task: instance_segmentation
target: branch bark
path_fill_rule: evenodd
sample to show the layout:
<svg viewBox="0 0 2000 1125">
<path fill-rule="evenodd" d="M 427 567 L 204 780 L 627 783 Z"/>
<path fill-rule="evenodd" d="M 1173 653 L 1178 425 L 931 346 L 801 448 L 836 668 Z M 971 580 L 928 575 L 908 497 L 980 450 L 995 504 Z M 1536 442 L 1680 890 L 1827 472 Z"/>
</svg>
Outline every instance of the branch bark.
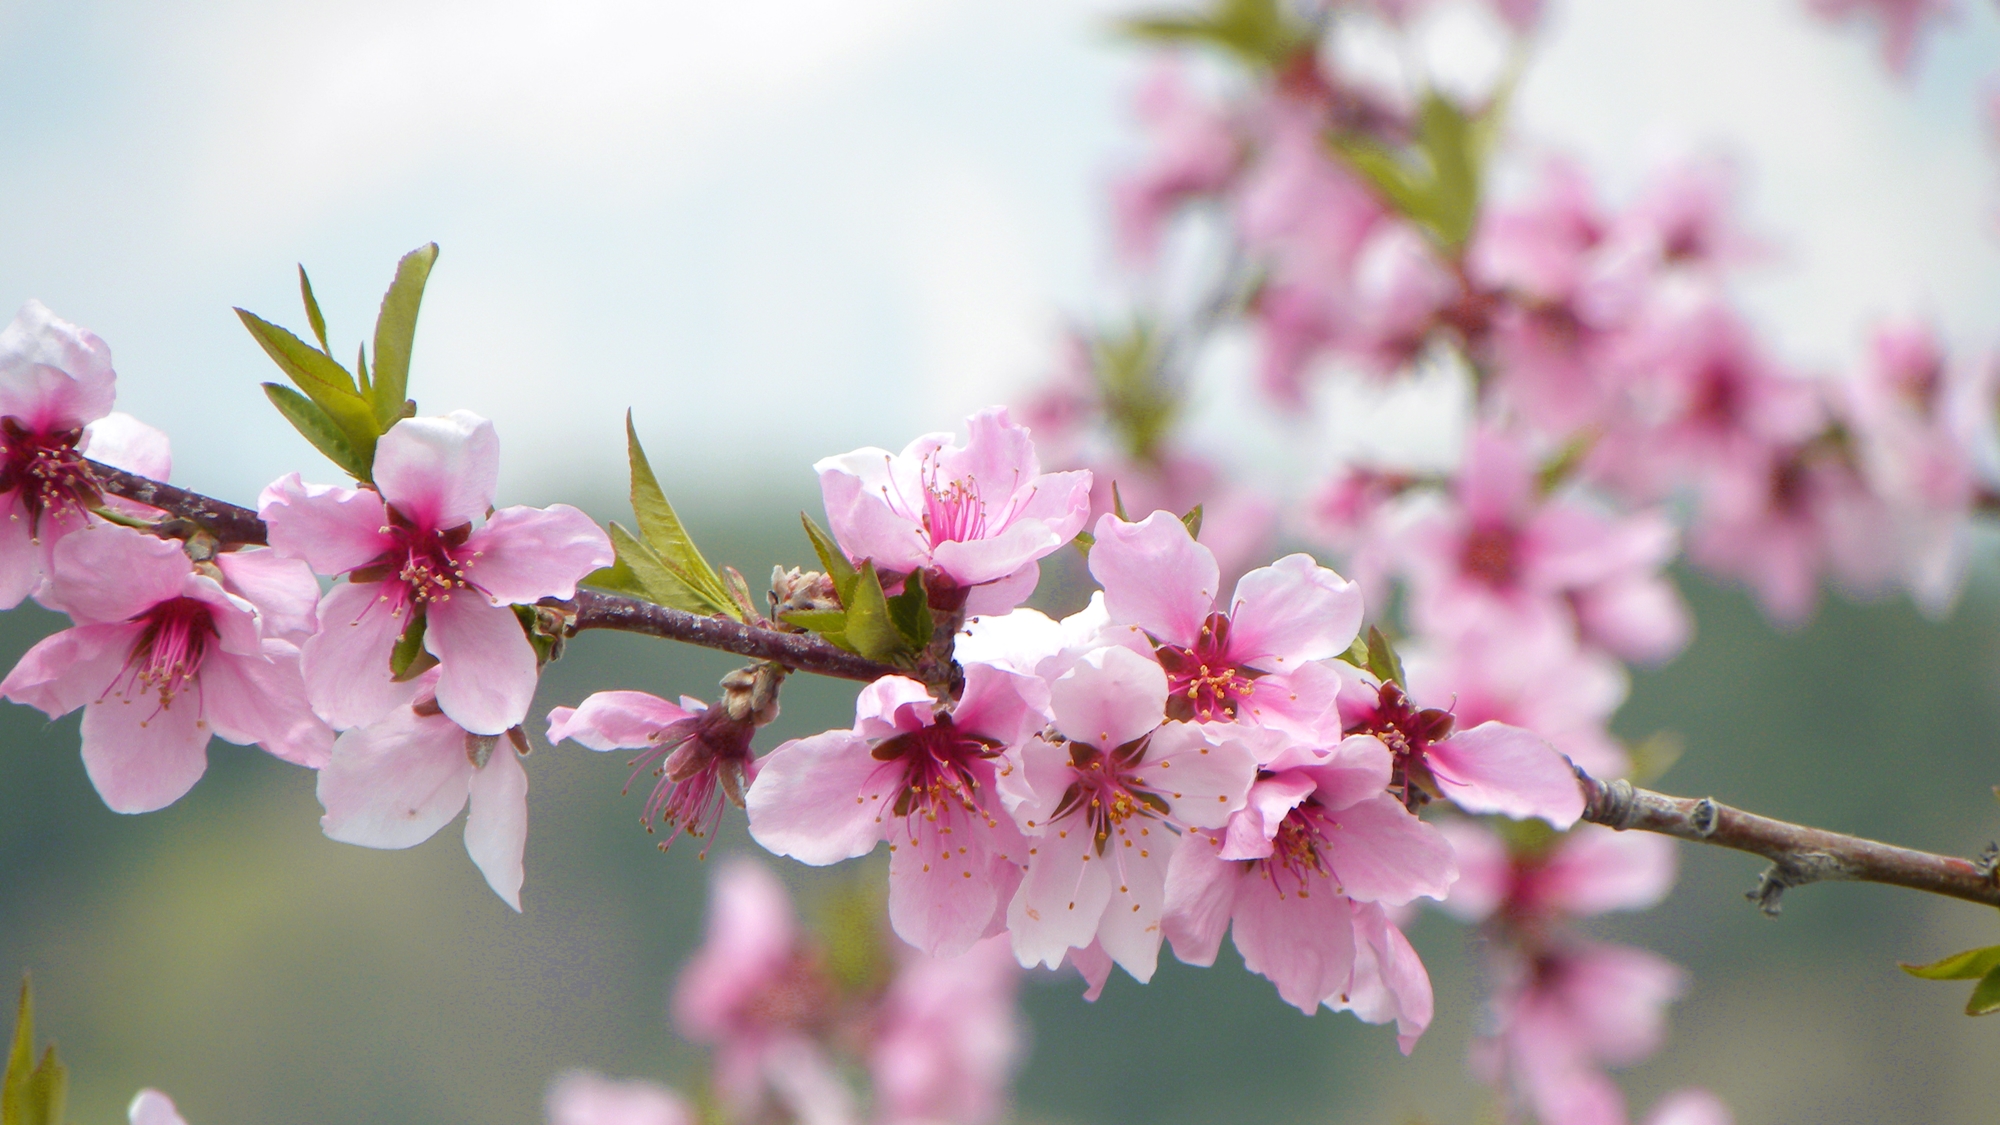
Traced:
<svg viewBox="0 0 2000 1125">
<path fill-rule="evenodd" d="M 863 658 L 810 635 L 762 628 L 719 617 L 706 617 L 624 596 L 581 589 L 574 600 L 548 603 L 569 617 L 568 634 L 590 629 L 608 629 L 640 633 L 778 663 L 795 670 L 868 683 L 899 670 Z M 152 506 L 201 527 L 226 545 L 264 545 L 268 542 L 267 527 L 254 511 L 89 460 L 90 471 L 101 491 Z"/>
<path fill-rule="evenodd" d="M 1587 803 L 1583 820 L 1620 830 L 1649 831 L 1754 854 L 1771 861 L 1755 889 L 1745 895 L 1768 916 L 1777 916 L 1785 890 L 1819 881 L 1880 882 L 2000 908 L 2000 883 L 1992 864 L 1898 847 L 1858 837 L 1758 816 L 1705 798 L 1695 799 L 1671 796 L 1635 787 L 1623 780 L 1602 782 L 1577 770 Z"/>
</svg>

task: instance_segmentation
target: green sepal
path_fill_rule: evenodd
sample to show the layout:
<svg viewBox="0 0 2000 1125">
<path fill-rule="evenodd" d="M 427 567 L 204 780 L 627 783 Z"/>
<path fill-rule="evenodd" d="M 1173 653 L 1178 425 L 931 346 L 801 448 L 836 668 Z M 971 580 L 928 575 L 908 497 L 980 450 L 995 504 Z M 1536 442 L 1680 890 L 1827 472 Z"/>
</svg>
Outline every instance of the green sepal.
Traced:
<svg viewBox="0 0 2000 1125">
<path fill-rule="evenodd" d="M 1933 980 L 1967 980 L 1984 978 L 2000 968 L 2000 944 L 1964 951 L 1927 964 L 1917 965 L 1903 963 L 1899 966 L 1912 976 Z"/>
<path fill-rule="evenodd" d="M 52 1045 L 46 1048 L 38 1064 L 33 1054 L 33 1012 L 31 988 L 28 979 L 24 976 L 17 1013 L 17 1022 L 0 1088 L 0 1125 L 64 1125 L 66 1113 L 67 1072 Z"/>
<path fill-rule="evenodd" d="M 1112 481 L 1113 513 L 1120 522 L 1131 522 L 1122 501 L 1122 497 L 1117 480 Z"/>
<path fill-rule="evenodd" d="M 423 646 L 428 618 L 421 614 L 413 614 L 412 619 L 405 629 L 392 650 L 390 664 L 393 679 L 397 682 L 409 682 L 440 662 Z"/>
<path fill-rule="evenodd" d="M 631 474 L 631 500 L 640 534 L 662 566 L 671 571 L 704 606 L 695 612 L 721 614 L 741 621 L 743 616 L 720 576 L 699 552 L 664 494 L 638 440 L 629 410 L 627 417 L 628 455 Z M 378 371 L 382 361 L 378 353 Z"/>
<path fill-rule="evenodd" d="M 320 407 L 293 389 L 276 383 L 263 383 L 263 388 L 269 400 L 306 440 L 344 471 L 360 482 L 371 478 L 371 459 L 363 458 L 346 435 Z"/>
<path fill-rule="evenodd" d="M 824 572 L 834 584 L 836 593 L 843 605 L 850 604 L 854 584 L 859 572 L 833 539 L 808 516 L 802 512 L 801 519 L 804 529 L 816 552 Z"/>
<path fill-rule="evenodd" d="M 559 638 L 543 633 L 538 627 L 537 613 L 534 606 L 516 604 L 511 607 L 536 653 L 538 665 L 545 665 L 554 657 Z"/>
<path fill-rule="evenodd" d="M 1312 42 L 1310 30 L 1290 20 L 1279 0 L 1219 0 L 1210 12 L 1204 14 L 1142 17 L 1125 21 L 1121 26 L 1126 34 L 1149 41 L 1199 44 L 1220 48 L 1250 65 L 1278 69 Z"/>
<path fill-rule="evenodd" d="M 862 562 L 853 587 L 853 598 L 846 603 L 845 638 L 852 650 L 869 659 L 885 663 L 896 662 L 909 655 L 890 610 L 872 559 Z"/>
<path fill-rule="evenodd" d="M 1596 435 L 1588 430 L 1572 437 L 1546 462 L 1537 471 L 1536 480 L 1538 493 L 1545 496 L 1551 494 L 1574 474 L 1595 444 Z"/>
<path fill-rule="evenodd" d="M 622 565 L 638 584 L 637 594 L 648 601 L 702 615 L 709 615 L 716 612 L 712 605 L 671 570 L 645 542 L 614 521 L 608 528 L 615 551 L 614 568 Z"/>
<path fill-rule="evenodd" d="M 410 252 L 399 260 L 395 276 L 382 301 L 374 333 L 375 363 L 371 406 L 378 426 L 384 431 L 405 415 L 408 377 L 419 310 L 428 278 L 440 250 L 434 241 Z"/>
<path fill-rule="evenodd" d="M 1351 644 L 1348 650 L 1341 654 L 1337 658 L 1359 669 L 1367 670 L 1368 666 L 1368 651 L 1365 637 L 1357 637 Z"/>
<path fill-rule="evenodd" d="M 320 350 L 330 354 L 324 317 L 315 296 L 307 274 L 301 263 L 298 268 L 302 298 L 309 323 L 320 346 Z M 362 381 L 366 385 L 365 375 Z"/>
<path fill-rule="evenodd" d="M 1401 661 L 1388 639 L 1377 627 L 1371 626 L 1368 633 L 1365 649 L 1365 668 L 1382 683 L 1393 682 L 1407 692 L 1407 686 Z"/>
<path fill-rule="evenodd" d="M 904 589 L 894 597 L 886 600 L 889 614 L 898 631 L 913 652 L 921 652 L 931 641 L 935 625 L 921 573 L 913 573 L 905 580 Z"/>
<path fill-rule="evenodd" d="M 363 464 L 371 466 L 375 442 L 384 428 L 378 425 L 367 400 L 358 392 L 353 376 L 333 359 L 282 328 L 239 308 L 236 313 L 264 350 L 345 437 Z M 355 474 L 360 481 L 370 479 L 365 472 Z"/>
<path fill-rule="evenodd" d="M 1180 518 L 1191 539 L 1198 539 L 1203 520 L 1203 506 L 1198 504 Z"/>
<path fill-rule="evenodd" d="M 2000 967 L 1996 967 L 1985 975 L 1975 987 L 1967 1003 L 1965 1011 L 1968 1016 L 1981 1016 L 2000 1011 Z"/>
<path fill-rule="evenodd" d="M 1072 545 L 1083 558 L 1088 559 L 1089 554 L 1096 541 L 1094 535 L 1088 531 L 1079 531 L 1072 541 Z"/>
</svg>

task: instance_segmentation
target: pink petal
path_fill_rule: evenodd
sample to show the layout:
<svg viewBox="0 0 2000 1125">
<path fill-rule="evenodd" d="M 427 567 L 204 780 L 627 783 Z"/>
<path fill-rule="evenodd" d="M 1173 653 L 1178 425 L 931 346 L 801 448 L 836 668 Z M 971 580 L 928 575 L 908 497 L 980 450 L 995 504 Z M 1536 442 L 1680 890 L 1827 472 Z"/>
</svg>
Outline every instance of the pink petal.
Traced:
<svg viewBox="0 0 2000 1125">
<path fill-rule="evenodd" d="M 1329 745 L 1339 741 L 1343 729 L 1337 703 L 1342 678 L 1324 662 L 1307 662 L 1289 671 L 1258 677 L 1250 695 L 1239 703 L 1238 720 L 1285 732 L 1302 742 L 1318 746 Z"/>
<path fill-rule="evenodd" d="M 376 724 L 342 733 L 334 744 L 329 764 L 318 773 L 317 795 L 326 812 L 321 819 L 322 830 L 330 839 L 377 848 L 406 848 L 426 840 L 457 815 L 467 802 L 474 767 L 467 756 L 464 730 L 443 716 L 419 716 L 406 705 Z"/>
<path fill-rule="evenodd" d="M 852 560 L 874 559 L 878 569 L 904 573 L 926 566 L 930 562 L 929 539 L 915 516 L 909 514 L 912 505 L 920 512 L 924 505 L 925 487 L 907 453 L 901 459 L 879 448 L 870 447 L 815 462 L 830 530 L 844 553 Z M 918 443 L 949 441 L 950 435 L 938 434 L 918 439 Z"/>
<path fill-rule="evenodd" d="M 756 777 L 745 796 L 750 833 L 765 849 L 818 867 L 867 854 L 885 836 L 882 813 L 886 802 L 894 799 L 892 772 L 872 758 L 870 742 L 851 731 L 836 730 L 783 744 L 761 761 Z"/>
<path fill-rule="evenodd" d="M 1063 646 L 1063 631 L 1058 623 L 1039 611 L 1023 608 L 1000 614 L 972 614 L 954 640 L 954 658 L 969 670 L 972 665 L 990 665 L 1024 675 L 1033 675 L 1042 661 L 1056 654 Z"/>
<path fill-rule="evenodd" d="M 41 710 L 53 719 L 104 697 L 125 668 L 143 627 L 127 623 L 79 626 L 48 636 L 27 651 L 0 685 L 0 696 Z"/>
<path fill-rule="evenodd" d="M 409 618 L 388 597 L 395 589 L 389 584 L 340 582 L 328 592 L 319 605 L 320 631 L 301 646 L 301 668 L 314 710 L 336 730 L 366 726 L 411 701 L 411 689 L 394 681 L 390 666 L 391 653 Z"/>
<path fill-rule="evenodd" d="M 1611 911 L 1647 909 L 1658 904 L 1672 887 L 1677 873 L 1678 846 L 1672 838 L 1639 832 L 1620 832 L 1594 825 L 1577 825 L 1537 874 L 1538 897 L 1569 914 L 1590 915 Z"/>
<path fill-rule="evenodd" d="M 967 595 L 964 610 L 969 615 L 1005 614 L 1013 610 L 1032 595 L 1039 583 L 1040 567 L 1038 562 L 1029 561 L 1010 575 L 972 587 Z"/>
<path fill-rule="evenodd" d="M 1435 829 L 1416 818 L 1393 797 L 1382 794 L 1329 814 L 1339 830 L 1329 834 L 1327 855 L 1340 891 L 1359 901 L 1400 905 L 1420 896 L 1442 900 L 1458 874 L 1451 846 Z"/>
<path fill-rule="evenodd" d="M 650 694 L 634 691 L 608 691 L 591 694 L 576 708 L 553 708 L 549 717 L 548 739 L 553 744 L 571 738 L 594 751 L 645 748 L 662 728 L 691 717 L 693 713 Z"/>
<path fill-rule="evenodd" d="M 157 538 L 127 527 L 103 524 L 68 535 L 55 547 L 52 600 L 81 624 L 128 621 L 161 602 L 180 596 L 193 567 L 178 541 Z"/>
<path fill-rule="evenodd" d="M 987 497 L 1006 497 L 1040 475 L 1038 461 L 1028 427 L 1011 422 L 1006 406 L 984 408 L 966 419 L 968 437 L 964 446 L 949 445 L 939 450 L 936 460 L 941 478 L 975 483 Z"/>
<path fill-rule="evenodd" d="M 920 814 L 891 821 L 888 839 L 895 848 L 890 857 L 889 916 L 896 935 L 927 955 L 947 958 L 961 955 L 983 937 L 998 930 L 1004 908 L 1017 887 L 1027 847 L 1009 820 L 995 826 L 1005 832 L 1005 839 L 995 840 L 977 816 L 948 807 L 935 822 Z"/>
<path fill-rule="evenodd" d="M 1158 664 L 1125 648 L 1107 648 L 1088 654 L 1050 687 L 1050 706 L 1059 729 L 1070 738 L 1109 750 L 1150 732 L 1164 720 L 1167 678 Z"/>
<path fill-rule="evenodd" d="M 1246 878 L 1242 881 L 1234 916 L 1233 941 L 1243 958 L 1245 967 L 1273 981 L 1282 999 L 1310 1015 L 1323 1002 L 1337 996 L 1350 980 L 1355 952 L 1351 902 L 1318 878 L 1306 893 L 1281 893 L 1273 879 Z"/>
<path fill-rule="evenodd" d="M 81 726 L 83 759 L 88 774 L 109 809 L 123 813 L 144 813 L 166 807 L 188 792 L 205 771 L 210 730 L 201 723 L 196 696 L 186 692 L 173 701 L 177 705 L 163 708 L 157 696 L 141 693 L 135 698 L 112 696 L 86 705 Z"/>
<path fill-rule="evenodd" d="M 683 1035 L 710 1042 L 725 1034 L 737 1017 L 739 1009 L 779 979 L 793 959 L 796 927 L 788 894 L 783 884 L 763 865 L 745 857 L 724 860 L 712 881 L 704 942 L 680 973 L 672 1000 L 673 1019 Z"/>
<path fill-rule="evenodd" d="M 1363 613 L 1361 589 L 1302 553 L 1284 557 L 1272 565 L 1249 572 L 1238 582 L 1231 604 L 1230 655 L 1242 663 L 1274 671 L 1292 670 L 1307 661 L 1327 659 L 1346 651 L 1355 638 Z"/>
<path fill-rule="evenodd" d="M 497 490 L 498 438 L 490 421 L 461 409 L 442 417 L 407 418 L 398 422 L 377 441 L 372 474 L 383 498 L 421 528 L 441 530 L 476 521 L 486 516 Z"/>
<path fill-rule="evenodd" d="M 1467 812 L 1504 815 L 1514 818 L 1541 817 L 1559 829 L 1571 826 L 1582 814 L 1584 805 L 1581 790 L 1566 760 L 1537 735 L 1523 729 L 1496 722 L 1486 722 L 1431 745 L 1426 758 L 1445 796 Z"/>
<path fill-rule="evenodd" d="M 559 504 L 543 509 L 512 507 L 496 512 L 483 528 L 473 533 L 464 547 L 472 555 L 465 568 L 470 581 L 496 603 L 530 604 L 544 597 L 573 598 L 577 581 L 592 571 L 611 564 L 614 555 L 608 536 L 587 515 L 569 505 Z"/>
<path fill-rule="evenodd" d="M 479 598 L 461 596 L 432 602 L 428 607 L 424 645 L 442 664 L 437 690 L 438 703 L 449 717 L 470 732 L 497 735 L 525 720 L 538 682 L 538 664 L 535 652 L 512 609 L 492 605 Z"/>
<path fill-rule="evenodd" d="M 1018 587 L 1023 569 L 1038 559 L 1053 553 L 1070 541 L 1039 520 L 1016 520 L 999 530 L 982 537 L 962 540 L 947 540 L 936 544 L 931 551 L 931 565 L 960 585 L 973 586 L 989 583 L 1010 582 Z"/>
<path fill-rule="evenodd" d="M 46 576 L 42 546 L 33 537 L 28 516 L 16 491 L 0 497 L 0 610 L 12 609 L 42 588 Z"/>
<path fill-rule="evenodd" d="M 1020 675 L 990 666 L 974 664 L 964 666 L 964 688 L 952 712 L 954 724 L 960 729 L 993 739 L 1005 745 L 1018 744 L 1045 727 L 1050 719 L 1048 709 L 1049 688 L 1045 681 L 1029 675 Z"/>
<path fill-rule="evenodd" d="M 1164 832 L 1151 848 L 1109 846 L 1102 857 L 1110 893 L 1097 929 L 1098 943 L 1132 978 L 1147 984 L 1157 967 L 1158 952 L 1162 937 L 1160 922 L 1165 900 L 1165 882 L 1171 850 Z"/>
<path fill-rule="evenodd" d="M 1353 735 L 1342 740 L 1325 759 L 1300 767 L 1312 776 L 1317 786 L 1316 800 L 1325 807 L 1336 810 L 1383 794 L 1393 775 L 1393 757 L 1379 739 L 1371 735 Z"/>
<path fill-rule="evenodd" d="M 1007 753 L 1009 758 L 1018 762 L 1016 768 L 1002 771 L 997 784 L 1003 805 L 1022 830 L 1031 836 L 1039 836 L 1045 833 L 1066 789 L 1075 779 L 1067 746 L 1050 743 L 1040 737 L 1033 737 Z"/>
<path fill-rule="evenodd" d="M 317 769 L 329 763 L 335 733 L 314 714 L 307 700 L 297 650 L 285 642 L 272 640 L 263 656 L 255 657 L 226 653 L 212 653 L 201 668 L 201 698 L 205 717 L 219 737 L 240 745 L 257 744 L 282 760 Z"/>
<path fill-rule="evenodd" d="M 1025 967 L 1039 963 L 1053 968 L 1061 964 L 1068 950 L 1088 945 L 1095 939 L 1100 921 L 1113 892 L 1108 864 L 1095 854 L 1094 838 L 1078 819 L 1067 817 L 1057 824 L 1067 826 L 1032 840 L 1027 871 L 1007 910 L 1007 923 L 1016 957 Z"/>
<path fill-rule="evenodd" d="M 138 1093 L 128 1107 L 129 1125 L 188 1125 L 178 1113 L 176 1106 L 168 1096 L 158 1090 L 147 1088 Z"/>
<path fill-rule="evenodd" d="M 1214 743 L 1194 724 L 1174 722 L 1162 727 L 1149 741 L 1142 763 L 1144 782 L 1168 801 L 1173 821 L 1188 828 L 1222 829 L 1235 811 L 1243 807 L 1258 768 L 1255 759 L 1237 742 Z"/>
<path fill-rule="evenodd" d="M 1095 1002 L 1101 995 L 1113 967 L 1112 959 L 1103 950 L 1100 944 L 1094 941 L 1090 945 L 1080 948 L 1071 949 L 1068 954 L 1068 961 L 1084 979 L 1087 987 L 1082 997 L 1089 1002 Z"/>
<path fill-rule="evenodd" d="M 218 582 L 204 574 L 190 572 L 184 579 L 179 595 L 204 604 L 210 610 L 210 624 L 217 633 L 217 647 L 224 652 L 243 655 L 260 655 L 265 641 L 256 608 L 252 603 L 225 590 Z"/>
<path fill-rule="evenodd" d="M 318 575 L 336 576 L 374 561 L 394 546 L 394 539 L 382 531 L 388 520 L 381 494 L 371 490 L 307 484 L 294 472 L 266 486 L 259 498 L 259 515 L 266 521 L 270 546 L 278 552 L 305 560 Z"/>
<path fill-rule="evenodd" d="M 1403 1054 L 1409 1055 L 1434 1015 L 1434 997 L 1428 974 L 1418 955 L 1379 904 L 1355 904 L 1356 968 L 1349 994 L 1335 1010 L 1350 1010 L 1366 1022 L 1379 1023 L 1394 1019 L 1398 1027 L 1398 1044 Z"/>
<path fill-rule="evenodd" d="M 0 415 L 19 418 L 29 430 L 43 432 L 70 429 L 100 418 L 110 411 L 115 397 L 115 375 L 108 346 L 92 333 L 59 318 L 38 301 L 28 300 L 0 335 Z"/>
<path fill-rule="evenodd" d="M 1727 1104 L 1705 1089 L 1691 1088 L 1674 1092 L 1657 1103 L 1645 1119 L 1645 1125 L 1734 1125 L 1734 1117 Z"/>
<path fill-rule="evenodd" d="M 168 481 L 171 471 L 171 456 L 169 439 L 165 433 L 123 412 L 112 412 L 88 424 L 78 449 L 93 459 L 119 469 L 162 482 Z"/>
<path fill-rule="evenodd" d="M 520 892 L 524 879 L 524 854 L 528 823 L 527 797 L 528 778 L 515 751 L 504 742 L 494 747 L 485 766 L 474 771 L 469 782 L 469 806 L 464 835 L 466 850 L 494 892 L 517 912 L 521 911 Z"/>
<path fill-rule="evenodd" d="M 935 701 L 924 684 L 904 676 L 883 676 L 864 687 L 857 697 L 855 732 L 869 740 L 879 740 L 930 725 L 935 711 Z"/>
<path fill-rule="evenodd" d="M 220 553 L 214 560 L 226 580 L 228 590 L 257 607 L 263 635 L 301 643 L 318 631 L 317 607 L 322 593 L 310 567 L 303 560 L 285 557 L 274 550 L 249 550 Z"/>
<path fill-rule="evenodd" d="M 1315 790 L 1315 782 L 1302 771 L 1288 770 L 1269 776 L 1261 776 L 1252 784 L 1244 807 L 1230 817 L 1219 858 L 1225 860 L 1250 860 L 1266 858 L 1272 854 L 1274 838 L 1286 815 Z"/>
<path fill-rule="evenodd" d="M 1219 590 L 1219 571 L 1213 554 L 1191 537 L 1177 516 L 1160 510 L 1138 523 L 1127 523 L 1107 514 L 1098 520 L 1089 560 L 1090 572 L 1103 587 L 1112 623 L 1137 625 L 1161 641 L 1189 647 L 1197 640 L 1201 625 L 1214 609 Z"/>
<path fill-rule="evenodd" d="M 549 1125 L 696 1125 L 696 1117 L 687 1105 L 670 1090 L 642 1080 L 615 1081 L 585 1072 L 570 1072 L 557 1080 L 548 1093 L 546 1107 Z"/>
<path fill-rule="evenodd" d="M 1187 964 L 1212 967 L 1229 924 L 1243 878 L 1253 870 L 1249 864 L 1222 860 L 1219 856 L 1220 842 L 1209 833 L 1191 832 L 1184 835 L 1169 864 L 1161 925 L 1164 936 L 1172 943 L 1177 958 Z"/>
<path fill-rule="evenodd" d="M 1505 843 L 1490 830 L 1463 818 L 1452 818 L 1436 824 L 1437 829 L 1453 848 L 1460 877 L 1452 886 L 1442 908 L 1461 921 L 1475 923 L 1485 920 L 1506 898 L 1512 889 L 1514 865 Z"/>
</svg>

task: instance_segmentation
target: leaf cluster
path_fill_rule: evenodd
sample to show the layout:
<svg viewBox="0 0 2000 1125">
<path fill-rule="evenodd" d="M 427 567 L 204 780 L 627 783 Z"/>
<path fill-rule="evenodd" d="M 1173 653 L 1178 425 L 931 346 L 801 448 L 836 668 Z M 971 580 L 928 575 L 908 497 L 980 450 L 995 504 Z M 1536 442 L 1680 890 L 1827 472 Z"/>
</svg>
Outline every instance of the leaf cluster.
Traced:
<svg viewBox="0 0 2000 1125">
<path fill-rule="evenodd" d="M 0 1087 L 0 1125 L 64 1125 L 68 1076 L 52 1045 L 46 1048 L 38 1062 L 34 1059 L 33 1010 L 30 983 L 24 978 L 21 988 L 16 1026 Z"/>
<path fill-rule="evenodd" d="M 273 405 L 314 446 L 357 481 L 370 482 L 376 440 L 400 419 L 414 415 L 415 403 L 407 398 L 408 377 L 418 313 L 427 281 L 439 250 L 433 242 L 403 256 L 382 302 L 374 333 L 375 364 L 371 375 L 366 344 L 358 350 L 356 368 L 351 372 L 331 356 L 324 317 L 303 266 L 299 270 L 301 296 L 317 347 L 281 327 L 238 307 L 235 311 L 262 348 L 294 384 L 266 383 L 262 386 Z"/>
<path fill-rule="evenodd" d="M 911 668 L 930 643 L 936 627 L 922 573 L 906 575 L 899 593 L 889 596 L 871 558 L 855 566 L 828 533 L 802 513 L 801 521 L 840 602 L 838 610 L 789 612 L 781 616 L 786 622 L 813 632 L 836 646 L 878 662 Z"/>
<path fill-rule="evenodd" d="M 1358 638 L 1340 659 L 1373 675 L 1380 684 L 1393 683 L 1407 692 L 1408 688 L 1401 660 L 1387 636 L 1378 627 L 1370 626 L 1365 638 Z"/>
<path fill-rule="evenodd" d="M 1933 980 L 1977 980 L 1965 1009 L 1967 1016 L 1980 1016 L 2000 1011 L 2000 944 L 1964 951 L 1925 965 L 1902 964 L 1900 968 L 1916 977 Z"/>
<path fill-rule="evenodd" d="M 1493 140 L 1505 99 L 1497 98 L 1479 113 L 1469 114 L 1433 90 L 1425 94 L 1418 108 L 1414 138 L 1407 144 L 1395 147 L 1371 135 L 1358 132 L 1335 133 L 1327 141 L 1334 151 L 1372 186 L 1385 203 L 1426 232 L 1444 251 L 1455 253 L 1463 248 L 1475 228 L 1481 196 L 1482 165 Z"/>
<path fill-rule="evenodd" d="M 626 421 L 630 478 L 630 497 L 637 525 L 636 533 L 613 521 L 609 530 L 616 554 L 613 564 L 586 577 L 585 584 L 705 616 L 719 615 L 742 621 L 747 609 L 698 549 L 663 491 L 641 445 L 629 410 Z"/>
<path fill-rule="evenodd" d="M 1251 66 L 1278 70 L 1312 45 L 1316 37 L 1314 27 L 1292 17 L 1280 0 L 1220 0 L 1209 10 L 1200 14 L 1144 16 L 1122 22 L 1121 30 L 1129 36 L 1156 43 L 1203 46 L 1218 49 Z"/>
</svg>

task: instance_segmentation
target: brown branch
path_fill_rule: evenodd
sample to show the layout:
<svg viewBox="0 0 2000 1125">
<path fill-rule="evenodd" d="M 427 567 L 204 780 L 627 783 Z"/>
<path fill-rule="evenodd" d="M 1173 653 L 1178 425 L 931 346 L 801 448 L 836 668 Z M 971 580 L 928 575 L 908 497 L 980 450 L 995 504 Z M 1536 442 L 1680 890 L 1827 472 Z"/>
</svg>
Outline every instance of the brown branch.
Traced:
<svg viewBox="0 0 2000 1125">
<path fill-rule="evenodd" d="M 1768 916 L 1777 916 L 1786 889 L 1820 881 L 1855 881 L 1888 884 L 2000 907 L 2000 883 L 1992 864 L 1902 848 L 1862 838 L 1763 817 L 1704 798 L 1694 799 L 1670 796 L 1635 787 L 1623 780 L 1601 782 L 1578 770 L 1586 801 L 1585 820 L 1619 830 L 1648 831 L 1755 854 L 1772 862 L 1762 874 L 1757 888 L 1746 894 Z"/>
<path fill-rule="evenodd" d="M 726 618 L 703 616 L 631 598 L 592 590 L 581 590 L 572 602 L 550 602 L 570 616 L 569 635 L 587 629 L 609 629 L 634 632 L 779 663 L 796 670 L 867 683 L 898 670 L 866 659 L 813 636 L 746 625 Z M 226 545 L 261 545 L 267 543 L 267 527 L 254 511 L 92 461 L 89 468 L 101 491 L 134 500 L 196 524 Z"/>
</svg>

